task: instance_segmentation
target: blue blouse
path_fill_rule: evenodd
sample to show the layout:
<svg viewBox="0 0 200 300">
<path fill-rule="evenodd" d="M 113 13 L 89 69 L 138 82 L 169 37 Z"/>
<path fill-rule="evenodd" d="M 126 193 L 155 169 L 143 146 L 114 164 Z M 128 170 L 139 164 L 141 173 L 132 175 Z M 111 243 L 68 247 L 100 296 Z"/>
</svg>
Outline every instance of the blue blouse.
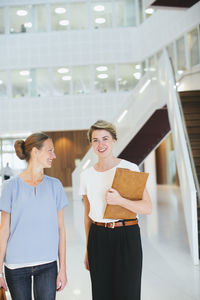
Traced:
<svg viewBox="0 0 200 300">
<path fill-rule="evenodd" d="M 5 260 L 5 264 L 17 264 L 44 261 L 50 261 L 57 260 L 58 256 L 58 244 L 59 240 L 57 212 L 67 205 L 68 202 L 66 194 L 61 183 L 58 179 L 51 177 L 45 175 L 41 183 L 35 187 L 32 186 L 26 183 L 18 176 L 11 179 L 4 183 L 0 200 L 0 211 L 4 211 L 11 214 L 10 233 L 7 245 Z"/>
</svg>

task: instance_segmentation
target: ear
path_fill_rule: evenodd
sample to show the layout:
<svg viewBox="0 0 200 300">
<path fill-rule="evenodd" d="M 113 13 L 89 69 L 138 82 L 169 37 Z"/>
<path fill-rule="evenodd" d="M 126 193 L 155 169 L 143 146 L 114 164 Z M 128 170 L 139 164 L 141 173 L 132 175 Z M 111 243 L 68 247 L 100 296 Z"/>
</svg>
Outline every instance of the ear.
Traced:
<svg viewBox="0 0 200 300">
<path fill-rule="evenodd" d="M 35 147 L 33 147 L 32 150 L 32 155 L 36 156 L 38 152 L 38 149 Z"/>
</svg>

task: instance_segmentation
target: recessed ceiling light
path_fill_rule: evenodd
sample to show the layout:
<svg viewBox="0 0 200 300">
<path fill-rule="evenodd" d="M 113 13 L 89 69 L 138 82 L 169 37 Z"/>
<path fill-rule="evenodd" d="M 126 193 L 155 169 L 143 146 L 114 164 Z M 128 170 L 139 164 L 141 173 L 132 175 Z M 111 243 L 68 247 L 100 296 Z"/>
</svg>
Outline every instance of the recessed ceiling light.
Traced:
<svg viewBox="0 0 200 300">
<path fill-rule="evenodd" d="M 27 70 L 24 70 L 19 72 L 21 76 L 27 76 L 31 73 Z"/>
<path fill-rule="evenodd" d="M 141 73 L 137 72 L 133 73 L 133 75 L 136 79 L 140 79 L 141 77 Z"/>
<path fill-rule="evenodd" d="M 2 79 L 1 81 L 0 79 L 0 85 L 4 84 L 3 83 Z"/>
<path fill-rule="evenodd" d="M 178 70 L 177 72 L 180 76 L 183 72 L 183 70 Z"/>
<path fill-rule="evenodd" d="M 60 14 L 64 14 L 66 11 L 66 9 L 62 7 L 58 7 L 55 9 L 55 13 Z"/>
<path fill-rule="evenodd" d="M 31 22 L 27 22 L 25 23 L 24 24 L 25 28 L 31 28 L 32 27 L 32 23 Z"/>
<path fill-rule="evenodd" d="M 70 81 L 71 80 L 71 76 L 67 75 L 68 76 L 64 76 L 63 75 L 62 80 L 66 81 Z"/>
<path fill-rule="evenodd" d="M 147 8 L 145 11 L 146 14 L 152 14 L 154 11 L 154 9 L 152 8 Z"/>
<path fill-rule="evenodd" d="M 105 79 L 108 78 L 108 75 L 106 74 L 99 74 L 97 77 L 101 79 Z"/>
<path fill-rule="evenodd" d="M 60 68 L 56 71 L 61 74 L 68 73 L 69 71 L 69 69 L 67 68 Z"/>
<path fill-rule="evenodd" d="M 65 26 L 69 25 L 69 21 L 67 20 L 60 20 L 59 23 L 61 26 Z"/>
<path fill-rule="evenodd" d="M 19 10 L 15 13 L 19 16 L 25 16 L 29 13 L 25 10 Z"/>
<path fill-rule="evenodd" d="M 100 24 L 102 24 L 106 22 L 106 19 L 104 18 L 96 18 L 95 21 L 95 23 Z"/>
<path fill-rule="evenodd" d="M 138 70 L 141 69 L 141 65 L 140 64 L 136 64 L 135 68 Z"/>
<path fill-rule="evenodd" d="M 100 66 L 96 68 L 96 70 L 102 72 L 103 71 L 107 71 L 108 69 L 108 67 L 106 66 Z"/>
<path fill-rule="evenodd" d="M 105 10 L 105 7 L 102 5 L 98 5 L 94 6 L 93 10 L 99 12 L 101 12 Z"/>
</svg>

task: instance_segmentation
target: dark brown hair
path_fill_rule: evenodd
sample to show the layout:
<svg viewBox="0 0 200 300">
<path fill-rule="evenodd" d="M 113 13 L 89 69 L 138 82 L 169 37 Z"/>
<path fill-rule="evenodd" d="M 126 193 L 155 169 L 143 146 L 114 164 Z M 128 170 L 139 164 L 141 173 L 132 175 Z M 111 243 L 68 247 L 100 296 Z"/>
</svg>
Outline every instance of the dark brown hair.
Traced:
<svg viewBox="0 0 200 300">
<path fill-rule="evenodd" d="M 92 140 L 92 135 L 93 131 L 98 130 L 105 130 L 109 132 L 114 140 L 117 140 L 117 135 L 115 127 L 113 124 L 103 120 L 99 120 L 95 122 L 90 128 L 87 134 L 89 141 L 90 143 Z"/>
<path fill-rule="evenodd" d="M 46 140 L 49 138 L 46 134 L 42 133 L 35 133 L 31 135 L 24 141 L 25 140 L 17 140 L 14 145 L 16 153 L 17 156 L 22 160 L 26 160 L 27 162 L 30 160 L 31 156 L 31 152 L 34 146 L 35 147 L 38 149 L 41 149 L 45 140 Z"/>
</svg>

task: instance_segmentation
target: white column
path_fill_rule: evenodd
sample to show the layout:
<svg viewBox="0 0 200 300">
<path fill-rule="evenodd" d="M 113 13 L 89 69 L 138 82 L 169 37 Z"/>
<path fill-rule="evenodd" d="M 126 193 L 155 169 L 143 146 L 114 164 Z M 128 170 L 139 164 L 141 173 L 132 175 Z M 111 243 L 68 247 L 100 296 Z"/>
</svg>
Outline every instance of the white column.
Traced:
<svg viewBox="0 0 200 300">
<path fill-rule="evenodd" d="M 50 32 L 51 30 L 51 11 L 50 4 L 46 4 L 46 21 L 47 19 L 46 23 L 47 21 L 46 26 L 47 32 Z"/>
<path fill-rule="evenodd" d="M 8 7 L 6 5 L 4 12 L 4 16 L 5 20 L 4 18 L 5 30 L 5 34 L 9 34 L 10 30 L 10 20 Z"/>
<path fill-rule="evenodd" d="M 149 176 L 147 182 L 147 186 L 146 186 L 151 198 L 152 202 L 152 214 L 148 215 L 146 218 L 145 226 L 146 224 L 146 230 L 148 237 L 157 236 L 158 230 L 158 218 L 157 199 L 157 189 L 156 170 L 156 166 L 155 151 L 152 151 L 145 160 L 144 163 L 144 171 L 149 173 Z"/>
<path fill-rule="evenodd" d="M 144 163 L 144 171 L 149 173 L 149 176 L 147 182 L 147 186 L 146 186 L 150 195 L 152 201 L 156 201 L 157 197 L 157 188 L 156 171 L 156 166 L 155 155 L 155 151 L 152 151 L 145 160 Z"/>
</svg>

